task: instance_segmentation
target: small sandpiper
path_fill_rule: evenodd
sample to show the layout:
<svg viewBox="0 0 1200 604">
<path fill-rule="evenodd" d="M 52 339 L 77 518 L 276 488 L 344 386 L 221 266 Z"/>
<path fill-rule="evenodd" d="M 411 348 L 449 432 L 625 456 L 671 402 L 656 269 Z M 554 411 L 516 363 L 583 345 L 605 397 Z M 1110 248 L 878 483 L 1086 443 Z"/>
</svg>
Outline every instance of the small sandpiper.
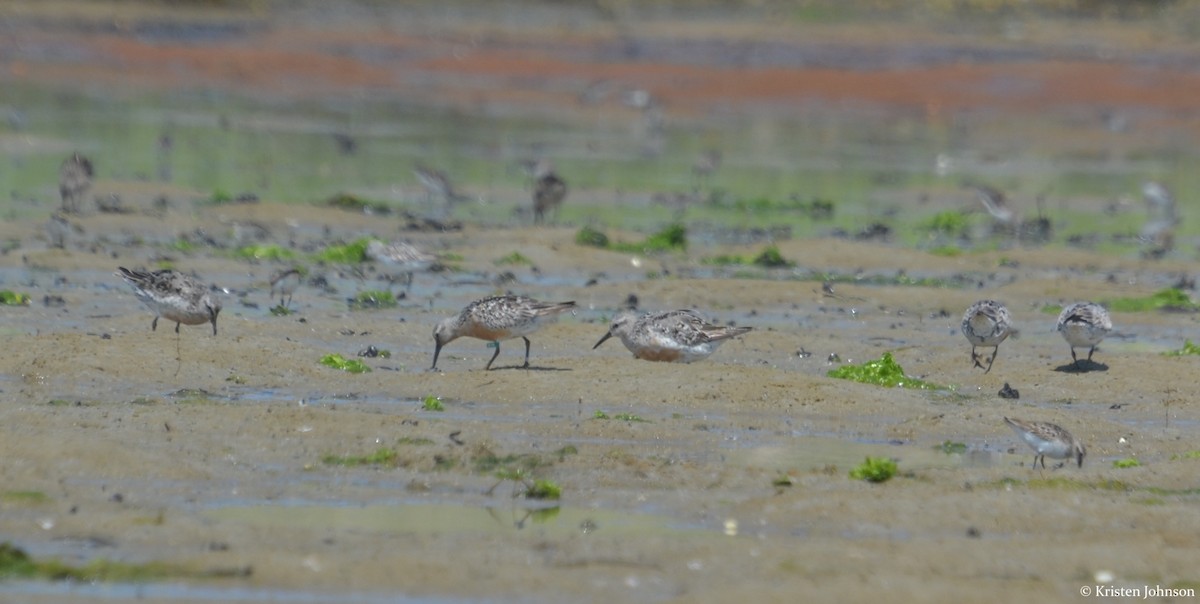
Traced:
<svg viewBox="0 0 1200 604">
<path fill-rule="evenodd" d="M 533 201 L 534 223 L 539 224 L 544 223 L 546 211 L 553 211 L 557 217 L 557 210 L 564 200 L 568 192 L 568 188 L 564 180 L 555 172 L 552 164 L 545 160 L 539 160 L 534 169 L 534 175 L 535 181 L 533 193 Z"/>
<path fill-rule="evenodd" d="M 970 306 L 964 314 L 961 325 L 961 331 L 972 345 L 971 357 L 975 367 L 985 369 L 985 374 L 989 372 L 998 353 L 998 346 L 1009 336 L 1012 329 L 1012 321 L 1008 309 L 1002 304 L 993 300 L 980 300 Z M 993 353 L 989 358 L 986 367 L 981 363 L 980 356 L 975 352 L 978 346 L 994 347 Z"/>
<path fill-rule="evenodd" d="M 1075 352 L 1076 347 L 1090 347 L 1087 359 L 1090 363 L 1096 346 L 1110 333 L 1113 327 L 1110 315 L 1104 307 L 1094 302 L 1079 302 L 1066 307 L 1059 316 L 1057 322 L 1057 329 L 1070 346 L 1073 362 L 1078 370 L 1079 360 Z"/>
<path fill-rule="evenodd" d="M 371 240 L 365 251 L 367 258 L 389 265 L 398 267 L 406 276 L 406 289 L 410 289 L 413 281 L 414 272 L 427 270 L 437 261 L 437 257 L 421 250 L 415 246 L 405 242 L 386 243 L 378 240 Z"/>
<path fill-rule="evenodd" d="M 688 363 L 706 358 L 728 339 L 752 331 L 750 327 L 715 326 L 709 323 L 694 310 L 683 309 L 640 315 L 632 312 L 624 312 L 614 318 L 608 331 L 592 348 L 597 348 L 611 337 L 618 336 L 627 349 L 631 351 L 635 358 L 652 361 Z"/>
<path fill-rule="evenodd" d="M 120 267 L 116 275 L 121 277 L 132 286 L 136 297 L 157 315 L 152 322 L 152 331 L 156 330 L 157 322 L 160 317 L 176 322 L 175 332 L 179 333 L 180 324 L 196 325 L 212 323 L 213 335 L 217 335 L 217 318 L 221 308 L 221 303 L 211 295 L 209 289 L 198 281 L 188 276 L 170 269 L 159 270 L 151 272 L 135 270 Z"/>
<path fill-rule="evenodd" d="M 273 272 L 270 277 L 271 294 L 272 300 L 278 291 L 280 299 L 280 307 L 287 308 L 290 304 L 293 295 L 301 283 L 302 279 L 302 271 L 296 267 L 280 269 Z"/>
<path fill-rule="evenodd" d="M 1064 428 L 1052 423 L 1026 421 L 1004 417 L 1004 421 L 1036 452 L 1033 468 L 1036 467 L 1040 458 L 1043 469 L 1045 468 L 1045 456 L 1063 460 L 1075 457 L 1080 468 L 1086 453 L 1083 444 L 1078 441 Z"/>
<path fill-rule="evenodd" d="M 494 343 L 496 350 L 484 370 L 489 369 L 500 353 L 499 341 L 520 337 L 525 341 L 525 358 L 522 368 L 529 368 L 530 341 L 527 336 L 535 332 L 542 326 L 557 319 L 558 314 L 575 308 L 575 302 L 546 303 L 522 296 L 507 295 L 486 298 L 473 302 L 465 307 L 458 315 L 444 319 L 434 329 L 435 350 L 431 370 L 435 370 L 440 351 L 444 345 L 460 337 L 471 337 Z"/>
</svg>

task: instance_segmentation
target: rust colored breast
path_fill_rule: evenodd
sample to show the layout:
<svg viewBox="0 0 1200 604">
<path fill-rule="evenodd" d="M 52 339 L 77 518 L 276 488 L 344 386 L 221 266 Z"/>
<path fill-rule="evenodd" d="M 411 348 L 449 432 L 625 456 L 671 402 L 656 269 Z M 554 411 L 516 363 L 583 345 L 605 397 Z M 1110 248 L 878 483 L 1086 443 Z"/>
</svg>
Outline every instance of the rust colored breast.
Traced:
<svg viewBox="0 0 1200 604">
<path fill-rule="evenodd" d="M 646 348 L 638 351 L 635 356 L 640 359 L 649 361 L 662 362 L 675 362 L 680 360 L 682 356 L 681 352 L 674 350 L 659 348 Z"/>
</svg>

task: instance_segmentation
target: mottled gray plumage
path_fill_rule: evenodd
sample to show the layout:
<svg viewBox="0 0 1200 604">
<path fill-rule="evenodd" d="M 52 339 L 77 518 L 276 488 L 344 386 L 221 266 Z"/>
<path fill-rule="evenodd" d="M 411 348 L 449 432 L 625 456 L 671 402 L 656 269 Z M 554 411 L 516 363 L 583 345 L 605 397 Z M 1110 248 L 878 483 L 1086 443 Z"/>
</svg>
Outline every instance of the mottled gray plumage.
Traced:
<svg viewBox="0 0 1200 604">
<path fill-rule="evenodd" d="M 94 172 L 91 160 L 76 151 L 61 164 L 59 181 L 62 211 L 69 214 L 79 213 L 80 203 L 85 197 L 91 186 Z"/>
<path fill-rule="evenodd" d="M 689 363 L 709 357 L 721 343 L 730 338 L 749 332 L 753 328 L 741 327 L 717 326 L 709 323 L 694 310 L 682 309 L 639 315 L 628 311 L 615 317 L 608 331 L 592 348 L 597 348 L 609 338 L 617 335 L 636 358 L 653 361 Z"/>
<path fill-rule="evenodd" d="M 197 325 L 205 323 L 212 323 L 213 335 L 217 335 L 217 317 L 221 309 L 220 301 L 211 296 L 209 289 L 198 281 L 188 276 L 170 269 L 151 271 L 131 270 L 120 266 L 116 275 L 121 277 L 133 287 L 135 295 L 139 300 L 156 314 L 152 324 L 152 331 L 156 330 L 157 323 L 160 316 L 176 323 L 175 333 L 178 333 L 180 324 Z"/>
<path fill-rule="evenodd" d="M 536 331 L 543 325 L 556 319 L 559 314 L 575 307 L 575 302 L 546 303 L 522 296 L 505 295 L 486 298 L 473 302 L 465 307 L 458 315 L 444 319 L 434 328 L 435 351 L 431 370 L 435 370 L 440 351 L 444 345 L 460 337 L 471 337 L 496 343 L 496 350 L 485 368 L 489 370 L 500 351 L 499 341 L 519 337 L 525 341 L 525 361 L 523 367 L 529 367 L 530 340 L 526 336 Z"/>
</svg>

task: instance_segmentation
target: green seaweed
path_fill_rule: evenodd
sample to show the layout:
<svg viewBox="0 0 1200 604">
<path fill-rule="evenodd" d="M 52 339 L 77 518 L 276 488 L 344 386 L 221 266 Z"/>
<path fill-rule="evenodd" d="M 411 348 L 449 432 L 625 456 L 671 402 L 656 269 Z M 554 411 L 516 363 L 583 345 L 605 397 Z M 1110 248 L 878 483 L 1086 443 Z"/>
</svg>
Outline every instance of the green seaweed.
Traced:
<svg viewBox="0 0 1200 604">
<path fill-rule="evenodd" d="M 515 251 L 506 256 L 497 259 L 492 263 L 498 266 L 532 265 L 534 263 L 529 258 L 518 252 Z"/>
<path fill-rule="evenodd" d="M 561 487 L 552 481 L 544 479 L 536 479 L 531 485 L 527 485 L 525 493 L 525 497 L 531 499 L 560 500 L 562 491 Z"/>
<path fill-rule="evenodd" d="M 441 412 L 445 410 L 441 397 L 436 397 L 432 395 L 424 397 L 422 404 L 422 408 L 427 411 Z"/>
<path fill-rule="evenodd" d="M 0 290 L 0 305 L 19 306 L 28 306 L 31 302 L 31 298 L 28 294 L 20 293 L 9 290 Z"/>
<path fill-rule="evenodd" d="M 265 245 L 250 245 L 239 248 L 234 252 L 233 256 L 240 259 L 253 260 L 284 261 L 294 259 L 296 255 L 294 251 L 275 244 L 269 244 Z"/>
<path fill-rule="evenodd" d="M 397 445 L 414 446 L 423 446 L 435 444 L 433 440 L 425 437 L 409 437 L 402 437 L 397 441 Z"/>
<path fill-rule="evenodd" d="M 863 480 L 874 483 L 884 482 L 892 478 L 895 474 L 897 470 L 897 466 L 896 462 L 889 458 L 883 457 L 875 457 L 867 456 L 863 463 L 850 471 L 849 476 L 854 479 Z"/>
<path fill-rule="evenodd" d="M 100 558 L 94 559 L 81 566 L 72 565 L 56 559 L 37 560 L 11 542 L 0 542 L 0 578 L 37 579 L 56 581 L 74 581 L 82 583 L 107 582 L 126 582 L 137 583 L 179 577 L 208 577 L 246 575 L 246 569 L 221 570 L 200 572 L 164 562 L 151 562 L 139 564 L 122 563 Z"/>
<path fill-rule="evenodd" d="M 369 310 L 391 308 L 397 307 L 398 303 L 395 297 L 390 291 L 382 290 L 366 290 L 358 293 L 355 297 L 348 300 L 348 305 L 351 310 Z"/>
<path fill-rule="evenodd" d="M 1200 306 L 1193 302 L 1187 294 L 1178 288 L 1167 288 L 1145 297 L 1133 298 L 1120 298 L 1109 300 L 1104 303 L 1110 311 L 1119 312 L 1143 312 L 1164 309 L 1174 310 L 1195 311 L 1200 310 Z"/>
<path fill-rule="evenodd" d="M 946 454 L 963 454 L 967 452 L 967 445 L 960 442 L 953 442 L 948 440 L 939 445 L 935 445 L 934 449 Z"/>
<path fill-rule="evenodd" d="M 1172 455 L 1171 459 L 1172 461 L 1182 459 L 1200 459 L 1200 450 L 1193 450 L 1182 454 L 1178 454 Z"/>
<path fill-rule="evenodd" d="M 1190 341 L 1190 339 L 1185 339 L 1185 343 L 1181 349 L 1163 352 L 1162 355 L 1172 357 L 1198 355 L 1200 355 L 1200 346 L 1197 345 Z"/>
<path fill-rule="evenodd" d="M 328 207 L 350 211 L 370 214 L 385 215 L 390 214 L 392 210 L 390 206 L 381 201 L 373 201 L 364 199 L 352 194 L 346 193 L 338 193 L 326 200 L 323 205 Z"/>
<path fill-rule="evenodd" d="M 743 257 L 735 255 L 718 255 L 718 256 L 703 258 L 700 260 L 700 264 L 716 266 L 736 266 L 749 264 L 749 262 Z"/>
<path fill-rule="evenodd" d="M 782 256 L 777 246 L 772 245 L 767 247 L 757 256 L 753 259 L 753 264 L 768 268 L 775 268 L 790 267 L 795 264 L 789 261 Z"/>
<path fill-rule="evenodd" d="M 1113 467 L 1120 469 L 1138 467 L 1142 464 L 1135 458 L 1124 458 L 1124 459 L 1113 460 Z"/>
<path fill-rule="evenodd" d="M 372 239 L 363 237 L 346 244 L 328 246 L 320 252 L 316 254 L 315 258 L 319 261 L 338 264 L 356 264 L 366 261 L 366 250 Z"/>
<path fill-rule="evenodd" d="M 601 248 L 607 248 L 610 242 L 608 236 L 604 233 L 598 230 L 588 226 L 584 226 L 576 233 L 575 241 L 577 245 Z"/>
<path fill-rule="evenodd" d="M 662 230 L 648 237 L 642 243 L 622 243 L 618 242 L 610 243 L 609 248 L 616 251 L 639 253 L 646 253 L 670 251 L 686 251 L 687 244 L 686 227 L 678 222 L 666 227 Z"/>
<path fill-rule="evenodd" d="M 593 419 L 600 419 L 605 420 L 610 419 L 614 419 L 631 422 L 644 422 L 648 423 L 648 421 L 636 415 L 629 413 L 618 413 L 611 416 L 602 410 L 598 410 L 593 414 Z"/>
<path fill-rule="evenodd" d="M 909 377 L 905 375 L 901 366 L 895 362 L 891 352 L 885 352 L 880 359 L 867 361 L 860 365 L 845 365 L 827 372 L 828 377 L 843 379 L 881 386 L 935 390 L 947 387 Z"/>
<path fill-rule="evenodd" d="M 47 503 L 51 500 L 44 492 L 38 491 L 25 491 L 15 490 L 13 491 L 6 491 L 0 494 L 0 501 L 30 505 L 35 505 Z"/>
<path fill-rule="evenodd" d="M 925 230 L 939 234 L 957 236 L 965 233 L 967 229 L 968 225 L 967 215 L 963 212 L 956 210 L 948 210 L 936 214 L 929 219 L 922 225 Z"/>
<path fill-rule="evenodd" d="M 394 467 L 398 465 L 399 454 L 396 450 L 387 448 L 380 448 L 375 451 L 366 455 L 352 456 L 339 456 L 331 454 L 324 455 L 320 460 L 326 465 L 332 465 L 349 467 L 366 466 L 390 466 Z"/>
<path fill-rule="evenodd" d="M 325 354 L 320 360 L 321 364 L 343 371 L 351 373 L 361 373 L 370 372 L 371 368 L 358 359 L 347 359 L 339 354 Z"/>
</svg>

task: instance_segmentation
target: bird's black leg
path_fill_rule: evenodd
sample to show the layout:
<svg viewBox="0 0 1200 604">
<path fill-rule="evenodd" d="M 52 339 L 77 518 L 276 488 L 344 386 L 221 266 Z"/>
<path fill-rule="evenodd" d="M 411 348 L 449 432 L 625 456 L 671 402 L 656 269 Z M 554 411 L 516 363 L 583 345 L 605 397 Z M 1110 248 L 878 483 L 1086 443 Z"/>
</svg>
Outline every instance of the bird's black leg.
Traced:
<svg viewBox="0 0 1200 604">
<path fill-rule="evenodd" d="M 496 350 L 484 370 L 489 370 L 492 364 L 500 353 L 500 346 L 499 341 L 496 341 Z"/>
<path fill-rule="evenodd" d="M 990 370 L 998 353 L 998 345 L 994 350 L 992 355 L 990 356 L 988 365 L 985 370 L 986 375 Z"/>
<path fill-rule="evenodd" d="M 157 322 L 159 317 L 157 316 L 153 319 L 152 324 L 152 331 L 156 331 Z"/>
<path fill-rule="evenodd" d="M 521 336 L 525 343 L 525 359 L 522 368 L 529 368 L 529 363 L 530 350 L 531 342 L 526 336 Z"/>
<path fill-rule="evenodd" d="M 174 332 L 178 334 L 179 332 L 181 323 L 177 322 Z"/>
</svg>

